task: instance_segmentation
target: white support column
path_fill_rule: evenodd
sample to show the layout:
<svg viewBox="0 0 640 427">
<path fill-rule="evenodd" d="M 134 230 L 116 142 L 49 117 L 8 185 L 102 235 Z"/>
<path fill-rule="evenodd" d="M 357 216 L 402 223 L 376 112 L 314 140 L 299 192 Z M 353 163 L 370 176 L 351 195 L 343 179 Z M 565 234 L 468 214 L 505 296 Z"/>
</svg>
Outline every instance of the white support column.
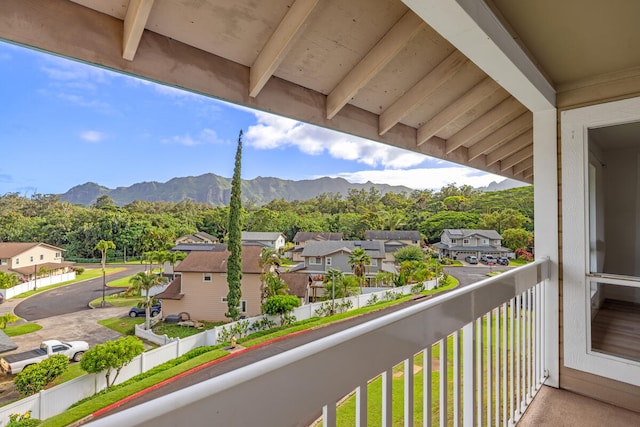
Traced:
<svg viewBox="0 0 640 427">
<path fill-rule="evenodd" d="M 533 113 L 534 133 L 534 188 L 535 236 L 535 258 L 549 257 L 550 261 L 549 266 L 549 277 L 544 287 L 544 296 L 545 314 L 543 330 L 544 336 L 545 359 L 543 369 L 548 372 L 548 378 L 546 384 L 555 387 L 559 387 L 559 293 L 558 270 L 559 257 L 558 218 L 558 169 L 557 116 L 556 109 L 552 109 Z"/>
<path fill-rule="evenodd" d="M 392 392 L 393 372 L 392 368 L 382 373 L 382 427 L 392 427 Z"/>
</svg>

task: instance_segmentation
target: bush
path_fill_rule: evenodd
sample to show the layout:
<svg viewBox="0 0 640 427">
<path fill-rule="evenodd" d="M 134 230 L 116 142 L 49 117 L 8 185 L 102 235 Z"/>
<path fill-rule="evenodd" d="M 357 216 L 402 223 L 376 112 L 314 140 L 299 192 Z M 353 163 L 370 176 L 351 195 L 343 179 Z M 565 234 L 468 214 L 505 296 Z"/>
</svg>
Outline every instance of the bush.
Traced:
<svg viewBox="0 0 640 427">
<path fill-rule="evenodd" d="M 277 295 L 268 299 L 265 303 L 263 307 L 265 313 L 272 316 L 279 315 L 281 318 L 281 325 L 285 325 L 289 318 L 289 314 L 292 310 L 300 305 L 300 301 L 298 297 L 291 295 Z"/>
<path fill-rule="evenodd" d="M 529 262 L 533 261 L 533 254 L 529 252 L 525 249 L 524 248 L 520 248 L 515 251 L 516 259 L 524 261 Z"/>
<path fill-rule="evenodd" d="M 31 417 L 31 411 L 28 411 L 23 414 L 9 414 L 9 422 L 6 427 L 32 427 L 36 426 L 40 424 L 40 420 Z"/>
<path fill-rule="evenodd" d="M 74 269 L 77 276 L 79 276 L 81 275 L 85 272 L 85 268 L 83 267 L 77 267 Z"/>
<path fill-rule="evenodd" d="M 50 357 L 39 363 L 25 367 L 22 371 L 17 374 L 14 380 L 16 388 L 22 396 L 28 396 L 36 393 L 42 390 L 56 378 L 66 371 L 69 364 L 69 360 L 66 356 L 58 354 Z"/>
</svg>

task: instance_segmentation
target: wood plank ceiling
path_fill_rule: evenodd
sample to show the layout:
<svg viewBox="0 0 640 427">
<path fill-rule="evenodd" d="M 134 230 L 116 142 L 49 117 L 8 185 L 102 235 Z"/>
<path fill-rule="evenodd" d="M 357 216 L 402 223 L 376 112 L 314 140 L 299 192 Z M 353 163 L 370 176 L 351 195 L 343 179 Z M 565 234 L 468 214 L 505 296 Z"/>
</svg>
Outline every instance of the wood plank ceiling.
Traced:
<svg viewBox="0 0 640 427">
<path fill-rule="evenodd" d="M 48 0 L 46 6 L 35 0 L 5 0 L 0 15 L 0 37 L 10 40 L 252 107 L 269 111 L 527 182 L 533 181 L 533 133 L 532 114 L 522 105 L 398 0 L 173 0 Z M 173 55 L 173 62 L 183 66 L 182 75 L 153 62 L 161 55 Z M 75 38 L 60 35 L 55 42 L 46 38 L 63 27 L 76 34 Z M 201 72 L 192 76 L 186 71 L 196 56 Z M 23 21 L 31 21 L 31 27 L 21 28 Z M 201 81 L 206 74 L 210 82 Z"/>
</svg>

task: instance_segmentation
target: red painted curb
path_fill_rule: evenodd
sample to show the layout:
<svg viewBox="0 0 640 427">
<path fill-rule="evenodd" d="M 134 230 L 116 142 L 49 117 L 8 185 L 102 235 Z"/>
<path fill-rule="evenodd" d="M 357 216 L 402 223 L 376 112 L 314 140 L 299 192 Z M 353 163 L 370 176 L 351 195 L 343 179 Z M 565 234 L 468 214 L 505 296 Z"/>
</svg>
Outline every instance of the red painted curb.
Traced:
<svg viewBox="0 0 640 427">
<path fill-rule="evenodd" d="M 230 358 L 244 353 L 251 350 L 294 336 L 313 330 L 315 328 L 309 328 L 268 340 L 251 347 L 244 348 L 219 358 L 193 368 L 140 391 L 96 411 L 91 414 L 92 417 L 98 417 L 134 399 L 163 386 L 205 368 L 224 361 Z"/>
</svg>

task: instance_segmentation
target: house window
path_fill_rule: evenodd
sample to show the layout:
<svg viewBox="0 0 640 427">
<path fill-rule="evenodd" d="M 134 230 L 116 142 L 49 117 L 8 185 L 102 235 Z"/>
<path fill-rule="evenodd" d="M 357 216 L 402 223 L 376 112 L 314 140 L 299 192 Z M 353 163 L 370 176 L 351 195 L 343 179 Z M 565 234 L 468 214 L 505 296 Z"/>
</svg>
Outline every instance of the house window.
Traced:
<svg viewBox="0 0 640 427">
<path fill-rule="evenodd" d="M 228 301 L 227 297 L 221 297 L 221 303 L 225 303 L 225 305 Z"/>
<path fill-rule="evenodd" d="M 487 245 L 489 242 L 487 239 L 483 239 L 483 244 Z"/>
<path fill-rule="evenodd" d="M 326 264 L 327 266 L 331 266 L 332 264 L 332 258 L 330 257 L 326 257 Z"/>
<path fill-rule="evenodd" d="M 239 305 L 240 312 L 245 313 L 247 312 L 247 301 L 245 300 L 241 300 L 240 303 L 240 307 Z"/>
<path fill-rule="evenodd" d="M 212 274 L 210 273 L 203 273 L 203 282 L 211 282 L 212 280 Z"/>
<path fill-rule="evenodd" d="M 16 265 L 19 265 L 20 261 L 19 258 L 16 258 L 15 261 Z"/>
<path fill-rule="evenodd" d="M 33 262 L 34 260 L 33 256 L 30 256 L 30 262 Z"/>
<path fill-rule="evenodd" d="M 55 257 L 56 259 L 61 257 L 61 253 L 60 252 L 56 252 L 55 255 Z"/>
<path fill-rule="evenodd" d="M 310 257 L 309 260 L 309 264 L 316 265 L 321 265 L 322 263 L 322 258 L 320 257 Z"/>
<path fill-rule="evenodd" d="M 40 260 L 43 260 L 44 259 L 44 255 L 42 254 L 40 254 Z"/>
<path fill-rule="evenodd" d="M 0 259 L 0 265 L 1 265 L 5 266 L 8 265 L 8 260 L 6 259 Z"/>
<path fill-rule="evenodd" d="M 469 244 L 470 240 L 469 242 L 469 239 L 464 239 L 463 242 L 463 244 Z"/>
<path fill-rule="evenodd" d="M 375 259 L 371 259 L 370 262 L 370 264 L 368 265 L 373 266 L 377 266 L 378 264 L 377 265 L 377 260 Z"/>
</svg>

